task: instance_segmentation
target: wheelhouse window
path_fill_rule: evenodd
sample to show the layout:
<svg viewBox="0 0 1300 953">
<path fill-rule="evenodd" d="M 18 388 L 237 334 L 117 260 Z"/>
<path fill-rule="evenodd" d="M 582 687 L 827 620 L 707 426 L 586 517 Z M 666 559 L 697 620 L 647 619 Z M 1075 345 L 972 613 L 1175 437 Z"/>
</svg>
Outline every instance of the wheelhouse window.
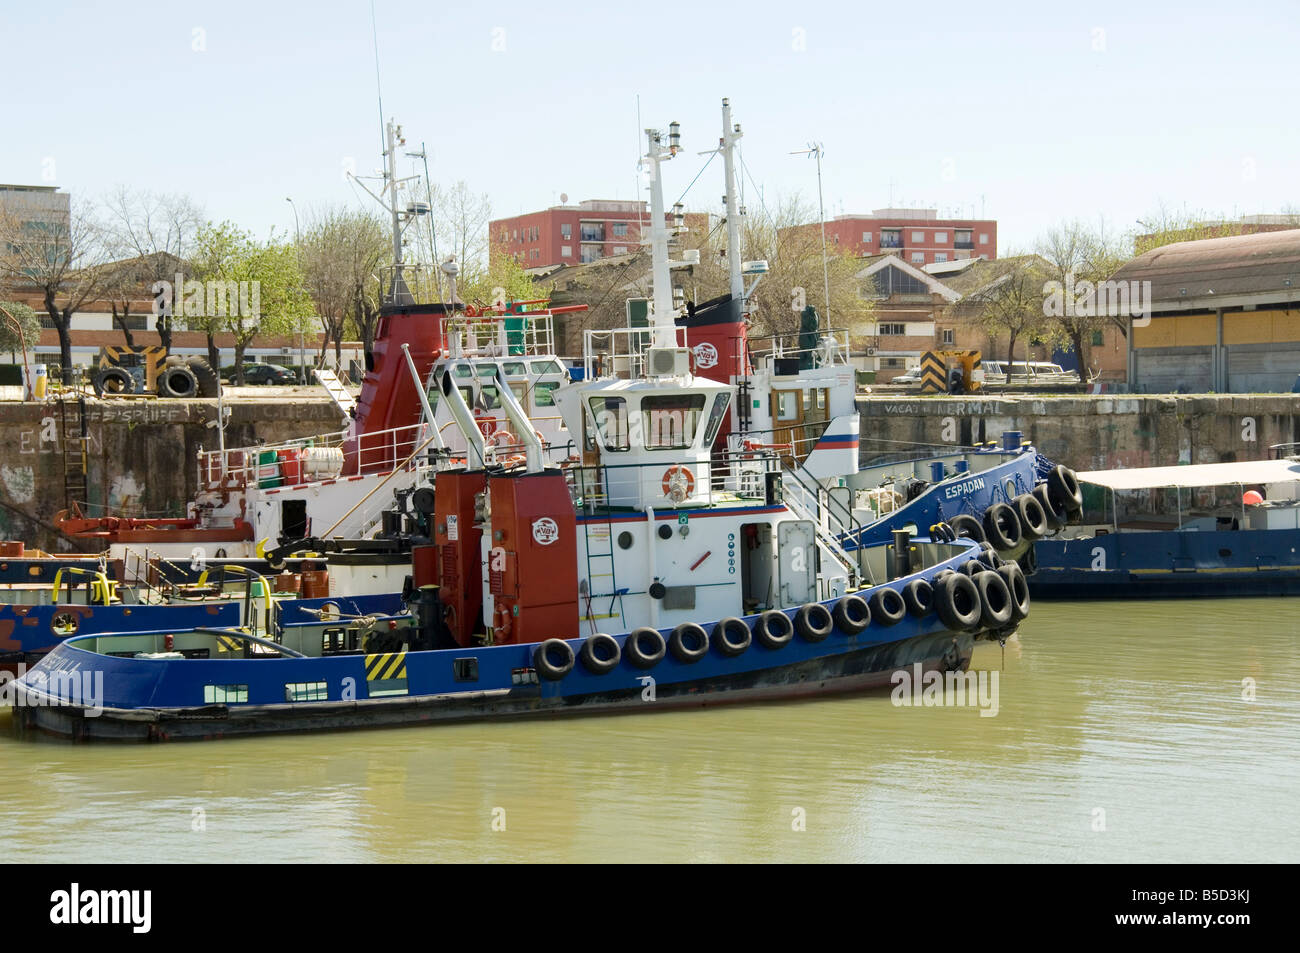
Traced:
<svg viewBox="0 0 1300 953">
<path fill-rule="evenodd" d="M 799 410 L 799 396 L 798 392 L 790 390 L 776 392 L 776 419 L 780 421 L 794 420 L 798 418 Z"/>
<path fill-rule="evenodd" d="M 629 450 L 627 401 L 622 397 L 612 396 L 596 396 L 589 399 L 589 405 L 595 424 L 596 432 L 604 449 L 611 451 L 625 451 Z"/>
<path fill-rule="evenodd" d="M 710 412 L 705 439 L 703 443 L 706 447 L 711 446 L 723 421 L 730 402 L 730 394 L 725 392 L 716 395 Z"/>
<path fill-rule="evenodd" d="M 496 386 L 490 385 L 485 385 L 481 387 L 479 398 L 476 407 L 486 410 L 493 410 L 498 409 L 502 406 L 499 392 Z"/>
<path fill-rule="evenodd" d="M 564 369 L 557 360 L 535 360 L 531 362 L 531 369 L 534 374 L 539 374 L 564 373 Z"/>
<path fill-rule="evenodd" d="M 652 395 L 641 398 L 641 409 L 644 445 L 648 449 L 686 449 L 692 446 L 705 403 L 705 394 L 673 394 L 669 395 Z"/>
<path fill-rule="evenodd" d="M 504 364 L 504 371 L 507 376 L 522 376 L 526 374 L 525 365 L 521 362 L 516 361 L 514 362 L 508 362 Z"/>
<path fill-rule="evenodd" d="M 551 407 L 555 406 L 554 395 L 554 391 L 560 386 L 558 382 L 538 382 L 534 388 L 534 403 L 535 407 Z"/>
</svg>

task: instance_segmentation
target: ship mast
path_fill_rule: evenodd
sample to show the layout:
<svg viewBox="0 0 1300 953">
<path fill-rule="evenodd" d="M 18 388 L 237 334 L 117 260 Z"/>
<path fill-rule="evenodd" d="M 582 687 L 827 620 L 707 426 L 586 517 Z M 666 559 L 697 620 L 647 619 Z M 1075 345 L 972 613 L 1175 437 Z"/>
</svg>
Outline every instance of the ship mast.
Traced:
<svg viewBox="0 0 1300 953">
<path fill-rule="evenodd" d="M 397 173 L 397 148 L 406 145 L 401 126 L 390 120 L 385 125 L 385 165 L 382 175 L 383 185 L 378 194 L 368 187 L 361 178 L 349 172 L 349 178 L 357 183 L 390 214 L 392 226 L 393 256 L 392 277 L 384 303 L 386 306 L 414 304 L 414 300 L 404 276 L 403 231 L 408 223 L 421 215 L 430 214 L 430 205 L 425 202 L 409 202 L 404 209 L 399 202 L 399 191 L 405 183 L 420 178 L 416 175 L 399 179 Z"/>
<path fill-rule="evenodd" d="M 731 295 L 734 300 L 743 302 L 745 297 L 744 282 L 741 267 L 740 215 L 736 198 L 735 177 L 735 147 L 742 134 L 740 125 L 732 123 L 729 99 L 724 98 L 722 102 L 723 132 L 720 145 L 724 160 L 725 179 L 726 189 L 724 199 L 726 210 L 728 265 Z"/>
<path fill-rule="evenodd" d="M 653 347 L 674 348 L 676 344 L 675 318 L 668 252 L 668 234 L 666 225 L 661 173 L 661 162 L 673 158 L 680 149 L 680 128 L 678 122 L 672 122 L 669 127 L 667 147 L 663 144 L 663 134 L 657 129 L 646 129 L 648 149 L 644 159 L 649 168 L 651 199 L 651 241 L 653 264 L 653 290 L 651 316 L 653 335 Z"/>
</svg>

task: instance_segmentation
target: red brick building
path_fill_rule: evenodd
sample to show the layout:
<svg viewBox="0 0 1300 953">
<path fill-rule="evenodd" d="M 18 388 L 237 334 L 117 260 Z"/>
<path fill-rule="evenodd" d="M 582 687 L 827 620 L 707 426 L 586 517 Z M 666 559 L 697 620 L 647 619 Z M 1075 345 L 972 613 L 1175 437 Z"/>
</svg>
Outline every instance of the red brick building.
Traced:
<svg viewBox="0 0 1300 953">
<path fill-rule="evenodd" d="M 879 209 L 868 215 L 841 215 L 825 223 L 827 244 L 850 250 L 862 258 L 883 254 L 893 255 L 914 266 L 973 258 L 995 259 L 997 255 L 997 224 L 996 220 L 940 219 L 935 209 Z M 815 224 L 799 228 L 819 229 Z"/>
<path fill-rule="evenodd" d="M 504 253 L 514 256 L 523 267 L 530 270 L 585 263 L 612 256 L 639 251 L 643 228 L 648 232 L 650 221 L 648 202 L 632 200 L 586 200 L 575 206 L 555 206 L 544 210 L 491 221 L 489 231 L 493 256 Z M 706 213 L 685 213 L 685 225 L 689 230 L 708 229 L 710 216 Z M 673 223 L 672 212 L 665 216 L 670 227 Z"/>
</svg>

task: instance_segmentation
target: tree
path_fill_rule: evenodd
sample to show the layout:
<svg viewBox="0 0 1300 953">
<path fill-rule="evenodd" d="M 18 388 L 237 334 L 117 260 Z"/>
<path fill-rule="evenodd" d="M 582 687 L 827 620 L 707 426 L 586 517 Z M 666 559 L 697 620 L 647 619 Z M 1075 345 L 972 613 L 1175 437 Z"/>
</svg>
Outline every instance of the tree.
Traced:
<svg viewBox="0 0 1300 953">
<path fill-rule="evenodd" d="M 25 220 L 14 210 L 0 214 L 0 282 L 13 287 L 30 287 L 42 298 L 48 315 L 59 337 L 63 382 L 73 383 L 70 327 L 72 316 L 89 302 L 99 298 L 114 278 L 103 226 L 98 220 L 93 204 L 73 202 L 68 219 L 58 216 L 37 221 Z"/>
<path fill-rule="evenodd" d="M 157 274 L 160 267 L 171 262 L 182 263 L 194 252 L 197 234 L 203 223 L 202 212 L 190 197 L 185 195 L 156 193 L 119 186 L 105 202 L 108 242 L 116 258 L 135 261 L 120 277 L 111 296 L 114 323 L 120 325 L 129 346 L 134 342 L 126 321 L 130 306 L 130 291 L 136 291 L 151 278 L 171 280 L 172 274 Z M 156 328 L 162 347 L 170 353 L 175 315 L 165 310 L 156 314 Z"/>
<path fill-rule="evenodd" d="M 31 308 L 24 303 L 0 300 L 0 351 L 16 352 L 34 348 L 39 338 L 41 326 L 39 318 Z"/>
<path fill-rule="evenodd" d="M 814 208 L 796 194 L 777 201 L 770 213 L 764 209 L 748 214 L 741 224 L 742 260 L 766 260 L 769 269 L 747 302 L 757 333 L 787 336 L 799 330 L 800 300 L 815 306 L 825 321 L 827 313 L 824 287 L 822 239 Z M 859 335 L 873 312 L 874 304 L 861 295 L 857 276 L 863 264 L 851 251 L 829 243 L 825 249 L 830 291 L 829 313 L 834 324 Z M 684 246 L 699 249 L 701 262 L 690 279 L 701 300 L 724 294 L 730 289 L 725 221 L 720 220 L 717 226 L 704 236 L 688 234 Z"/>
<path fill-rule="evenodd" d="M 391 240 L 384 223 L 373 214 L 339 207 L 312 213 L 302 243 L 301 251 L 304 280 L 326 332 L 321 351 L 322 362 L 330 341 L 334 342 L 336 366 L 341 360 L 341 345 L 349 318 L 354 321 L 367 350 L 371 347 L 379 300 L 377 290 L 382 274 L 391 263 Z"/>
<path fill-rule="evenodd" d="M 1007 382 L 1010 382 L 1011 366 L 1015 359 L 1015 343 L 1023 337 L 1032 337 L 1043 328 L 1045 321 L 1043 287 L 1048 278 L 1041 262 L 1034 255 L 1009 255 L 989 263 L 992 278 L 987 284 L 963 298 L 957 306 L 960 310 L 970 312 L 994 341 L 1005 332 L 1008 340 Z"/>
<path fill-rule="evenodd" d="M 1119 268 L 1126 258 L 1115 238 L 1108 233 L 1104 225 L 1091 226 L 1074 219 L 1051 229 L 1038 241 L 1036 251 L 1043 260 L 1046 277 L 1044 309 L 1047 320 L 1045 327 L 1048 338 L 1072 351 L 1077 356 L 1080 376 L 1086 376 L 1088 357 L 1084 342 L 1096 330 L 1112 325 L 1126 331 L 1127 316 L 1103 313 L 1106 309 L 1097 307 L 1096 288 Z"/>
<path fill-rule="evenodd" d="M 177 289 L 177 314 L 183 308 L 187 325 L 207 332 L 210 360 L 218 361 L 214 337 L 219 333 L 231 334 L 235 343 L 236 384 L 243 385 L 244 352 L 257 335 L 286 335 L 312 313 L 311 300 L 305 289 L 294 246 L 271 239 L 261 243 L 229 222 L 203 225 L 196 238 L 197 249 L 194 260 L 195 281 L 187 281 L 183 289 Z"/>
<path fill-rule="evenodd" d="M 438 250 L 444 261 L 449 255 L 455 257 L 459 268 L 458 285 L 462 287 L 480 282 L 489 269 L 489 243 L 488 228 L 492 212 L 490 201 L 486 193 L 474 193 L 465 181 L 461 180 L 449 189 L 435 185 L 430 203 L 433 209 L 434 221 L 440 232 Z"/>
</svg>

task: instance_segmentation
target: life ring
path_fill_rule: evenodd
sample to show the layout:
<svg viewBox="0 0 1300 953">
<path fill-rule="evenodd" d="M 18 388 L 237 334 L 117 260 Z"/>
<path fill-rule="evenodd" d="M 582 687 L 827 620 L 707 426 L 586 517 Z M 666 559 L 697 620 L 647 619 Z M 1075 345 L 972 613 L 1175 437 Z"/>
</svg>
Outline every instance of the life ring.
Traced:
<svg viewBox="0 0 1300 953">
<path fill-rule="evenodd" d="M 996 570 L 1001 575 L 1009 590 L 1011 597 L 1013 620 L 1017 622 L 1027 617 L 1030 604 L 1030 594 L 1025 573 L 1016 562 L 1006 562 Z"/>
<path fill-rule="evenodd" d="M 831 611 L 824 604 L 814 602 L 803 605 L 795 615 L 795 629 L 804 641 L 814 643 L 822 641 L 830 635 L 835 626 L 835 621 Z"/>
<path fill-rule="evenodd" d="M 935 602 L 936 610 L 941 620 L 948 629 L 957 632 L 973 630 L 979 625 L 982 613 L 982 604 L 977 586 L 971 578 L 961 573 L 951 573 L 940 579 L 935 589 Z"/>
<path fill-rule="evenodd" d="M 492 446 L 499 448 L 509 446 L 515 446 L 519 445 L 518 439 L 512 432 L 507 429 L 496 429 L 488 439 Z"/>
<path fill-rule="evenodd" d="M 708 633 L 699 624 L 687 622 L 679 625 L 670 633 L 668 644 L 669 650 L 677 661 L 684 664 L 692 664 L 701 660 L 708 654 L 710 642 Z"/>
<path fill-rule="evenodd" d="M 735 617 L 728 617 L 719 621 L 712 630 L 710 641 L 713 647 L 722 655 L 728 657 L 735 657 L 746 651 L 750 646 L 752 639 L 750 629 L 742 619 Z"/>
<path fill-rule="evenodd" d="M 484 437 L 490 437 L 496 429 L 496 419 L 482 408 L 477 408 L 472 412 L 477 426 Z"/>
<path fill-rule="evenodd" d="M 926 579 L 915 579 L 905 585 L 902 592 L 904 602 L 909 613 L 916 617 L 923 617 L 929 614 L 934 609 L 934 591 L 932 586 Z"/>
<path fill-rule="evenodd" d="M 580 657 L 584 665 L 592 674 L 603 675 L 613 670 L 618 665 L 621 658 L 621 649 L 617 641 L 613 636 L 603 633 L 596 633 L 586 639 L 580 651 Z"/>
<path fill-rule="evenodd" d="M 639 627 L 630 633 L 624 644 L 624 653 L 632 664 L 643 670 L 652 668 L 664 658 L 667 650 L 666 641 L 658 630 L 648 627 Z"/>
<path fill-rule="evenodd" d="M 1048 517 L 1042 505 L 1037 498 L 1030 493 L 1017 496 L 1013 502 L 1022 531 L 1022 539 L 1032 542 L 1042 538 L 1048 531 Z"/>
<path fill-rule="evenodd" d="M 906 605 L 902 597 L 896 590 L 887 587 L 879 589 L 871 595 L 868 601 L 871 611 L 872 618 L 885 626 L 891 626 L 901 621 L 906 615 Z"/>
<path fill-rule="evenodd" d="M 1074 471 L 1062 465 L 1058 465 L 1049 472 L 1047 479 L 1048 492 L 1052 494 L 1066 511 L 1071 514 L 1081 512 L 1083 508 L 1083 497 L 1077 476 Z"/>
<path fill-rule="evenodd" d="M 960 514 L 947 521 L 957 536 L 964 536 L 978 542 L 986 542 L 986 536 L 984 529 L 979 520 L 970 514 Z"/>
<path fill-rule="evenodd" d="M 1015 510 L 1005 503 L 997 502 L 990 506 L 985 512 L 983 524 L 987 539 L 998 552 L 1010 551 L 1020 544 L 1022 535 L 1019 518 Z"/>
<path fill-rule="evenodd" d="M 538 645 L 533 654 L 534 667 L 541 676 L 549 681 L 559 681 L 574 668 L 575 656 L 571 646 L 566 642 L 557 638 L 550 638 Z"/>
<path fill-rule="evenodd" d="M 834 621 L 839 629 L 849 636 L 856 636 L 867 628 L 871 620 L 871 610 L 868 602 L 860 596 L 851 594 L 843 597 L 838 601 L 833 612 Z"/>
<path fill-rule="evenodd" d="M 1047 519 L 1047 527 L 1050 532 L 1060 531 L 1069 521 L 1069 512 L 1049 491 L 1046 484 L 1040 483 L 1033 489 L 1032 494 L 1042 507 Z"/>
<path fill-rule="evenodd" d="M 695 484 L 695 476 L 691 470 L 681 465 L 674 465 L 665 470 L 661 482 L 662 489 L 665 496 L 679 503 L 693 495 Z"/>
<path fill-rule="evenodd" d="M 984 571 L 973 578 L 978 591 L 981 604 L 981 623 L 984 628 L 997 630 L 1004 627 L 1012 621 L 1013 613 L 1012 599 L 1010 590 L 1002 575 L 994 571 Z"/>
<path fill-rule="evenodd" d="M 771 650 L 776 650 L 782 648 L 792 640 L 794 632 L 794 626 L 789 617 L 779 610 L 767 610 L 760 615 L 754 627 L 754 636 L 760 644 Z"/>
</svg>

